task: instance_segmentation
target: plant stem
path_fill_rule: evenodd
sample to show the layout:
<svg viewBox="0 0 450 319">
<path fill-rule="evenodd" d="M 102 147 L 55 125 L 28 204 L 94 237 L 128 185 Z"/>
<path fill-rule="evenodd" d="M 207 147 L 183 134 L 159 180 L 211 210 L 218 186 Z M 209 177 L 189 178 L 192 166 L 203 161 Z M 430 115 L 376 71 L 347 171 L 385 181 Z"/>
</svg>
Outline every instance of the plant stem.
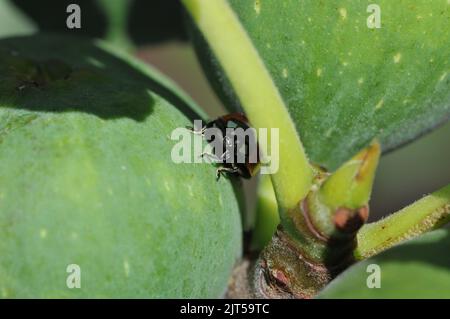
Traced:
<svg viewBox="0 0 450 319">
<path fill-rule="evenodd" d="M 276 196 L 281 225 L 270 242 L 262 252 L 255 266 L 254 288 L 257 296 L 280 296 L 311 297 L 319 290 L 339 271 L 353 261 L 353 251 L 356 245 L 356 232 L 367 219 L 367 204 L 372 187 L 374 174 L 380 153 L 380 146 L 376 143 L 364 150 L 330 177 L 312 168 L 306 155 L 300 138 L 281 95 L 247 33 L 226 0 L 183 0 L 184 5 L 204 37 L 218 61 L 253 126 L 257 129 L 268 129 L 267 142 L 260 145 L 265 155 L 279 155 L 279 170 L 271 175 L 272 181 Z M 279 140 L 271 141 L 272 128 L 278 129 Z M 279 154 L 273 154 L 275 147 L 278 142 Z"/>
<path fill-rule="evenodd" d="M 355 258 L 359 260 L 367 258 L 391 247 L 401 242 L 437 228 L 449 222 L 450 222 L 450 184 L 437 191 L 423 198 L 382 220 L 365 225 L 358 234 L 358 245 L 355 251 Z"/>
<path fill-rule="evenodd" d="M 279 222 L 278 208 L 274 191 L 271 181 L 270 176 L 266 175 L 262 175 L 260 178 L 257 193 L 257 198 L 256 217 L 255 226 L 253 230 L 252 243 L 252 248 L 258 251 L 262 250 L 270 241 L 274 233 Z"/>
<path fill-rule="evenodd" d="M 345 207 L 351 209 L 356 209 L 366 205 L 369 201 L 376 170 L 381 152 L 381 148 L 378 142 L 374 143 L 360 152 L 351 160 L 346 163 L 342 166 L 326 180 L 320 191 L 322 200 L 328 207 L 334 211 L 341 207 Z"/>
<path fill-rule="evenodd" d="M 282 163 L 277 172 L 271 175 L 279 207 L 281 223 L 290 228 L 289 214 L 308 193 L 312 184 L 313 172 L 305 153 L 304 149 L 290 116 L 277 88 L 259 55 L 237 17 L 225 0 L 182 0 L 185 6 L 221 64 L 252 125 L 257 129 L 262 128 L 268 129 L 268 143 L 262 146 L 263 154 L 269 154 L 272 149 L 271 134 L 270 128 L 279 129 L 279 163 Z"/>
<path fill-rule="evenodd" d="M 308 298 L 312 297 L 345 268 L 355 261 L 354 250 L 357 245 L 356 237 L 358 231 L 368 218 L 368 205 L 375 173 L 380 154 L 380 146 L 376 141 L 354 157 L 331 175 L 319 177 L 316 184 L 304 200 L 291 213 L 293 224 L 296 230 L 302 236 L 296 238 L 282 228 L 278 229 L 270 242 L 262 252 L 255 266 L 253 282 L 256 297 L 281 298 Z"/>
</svg>

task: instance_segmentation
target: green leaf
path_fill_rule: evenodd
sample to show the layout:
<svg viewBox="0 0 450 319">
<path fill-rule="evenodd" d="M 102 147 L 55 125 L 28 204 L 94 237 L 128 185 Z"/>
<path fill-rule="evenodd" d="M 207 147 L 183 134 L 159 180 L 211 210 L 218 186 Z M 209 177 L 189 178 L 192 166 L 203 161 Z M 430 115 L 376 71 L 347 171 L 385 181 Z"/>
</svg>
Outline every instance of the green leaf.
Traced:
<svg viewBox="0 0 450 319">
<path fill-rule="evenodd" d="M 446 229 L 432 232 L 398 246 L 392 248 L 376 256 L 354 265 L 335 279 L 319 294 L 319 298 L 450 298 L 450 257 L 449 253 L 450 245 L 450 231 Z M 374 271 L 367 267 L 374 264 L 380 266 L 380 288 L 368 288 L 367 280 L 371 285 L 374 281 Z"/>
<path fill-rule="evenodd" d="M 387 0 L 376 1 L 381 9 L 381 29 L 371 29 L 367 27 L 367 20 L 372 13 L 366 12 L 369 2 L 360 0 L 325 1 L 309 0 L 257 0 L 253 1 L 231 0 L 218 0 L 230 6 L 260 57 L 282 97 L 311 161 L 333 171 L 377 137 L 385 152 L 415 138 L 448 119 L 450 115 L 450 42 L 442 40 L 450 38 L 450 3 L 446 0 L 391 1 Z M 230 108 L 248 108 L 259 107 L 260 112 L 268 115 L 279 110 L 262 106 L 248 106 L 236 92 L 242 89 L 229 81 L 235 74 L 223 74 L 219 51 L 235 50 L 245 57 L 245 49 L 239 41 L 225 43 L 223 38 L 213 38 L 213 28 L 208 35 L 202 30 L 211 47 L 216 47 L 212 52 L 194 29 L 194 35 L 202 61 L 211 79 L 215 79 L 221 95 L 228 96 L 227 103 Z M 229 24 L 225 23 L 211 12 L 204 9 L 206 1 L 184 0 L 190 4 L 191 15 L 197 24 L 209 21 L 217 28 L 229 28 Z M 251 70 L 241 67 L 237 72 L 242 76 Z M 253 86 L 253 80 L 241 85 Z M 215 46 L 211 41 L 220 42 L 221 46 Z"/>
<path fill-rule="evenodd" d="M 36 27 L 31 20 L 7 0 L 0 0 L 0 38 L 11 36 L 25 35 L 33 33 L 35 31 Z"/>
<path fill-rule="evenodd" d="M 241 229 L 238 204 L 230 182 L 225 179 L 216 182 L 214 166 L 206 164 L 175 164 L 171 159 L 171 149 L 178 141 L 171 140 L 171 130 L 191 124 L 191 117 L 198 117 L 195 105 L 169 81 L 155 71 L 126 55 L 113 51 L 102 43 L 94 43 L 73 37 L 39 35 L 1 40 L 0 47 L 0 297 L 21 298 L 74 297 L 220 297 L 225 290 L 234 261 L 241 251 Z M 81 289 L 67 289 L 66 284 L 66 266 L 77 263 L 81 268 Z"/>
</svg>

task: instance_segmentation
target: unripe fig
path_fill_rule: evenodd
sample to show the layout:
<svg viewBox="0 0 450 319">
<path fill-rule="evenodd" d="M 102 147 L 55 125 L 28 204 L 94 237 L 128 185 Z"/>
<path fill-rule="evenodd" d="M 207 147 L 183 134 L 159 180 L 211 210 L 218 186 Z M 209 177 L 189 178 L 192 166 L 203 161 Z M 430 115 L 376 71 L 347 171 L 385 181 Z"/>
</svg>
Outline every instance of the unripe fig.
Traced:
<svg viewBox="0 0 450 319">
<path fill-rule="evenodd" d="M 233 264 L 241 249 L 241 229 L 238 204 L 230 182 L 226 178 L 216 182 L 214 167 L 209 164 L 175 164 L 171 159 L 171 150 L 176 142 L 170 139 L 172 130 L 190 125 L 198 109 L 164 77 L 130 57 L 113 52 L 103 44 L 64 36 L 38 35 L 0 40 L 0 296 L 6 298 L 153 297 L 220 297 L 224 292 Z"/>
</svg>

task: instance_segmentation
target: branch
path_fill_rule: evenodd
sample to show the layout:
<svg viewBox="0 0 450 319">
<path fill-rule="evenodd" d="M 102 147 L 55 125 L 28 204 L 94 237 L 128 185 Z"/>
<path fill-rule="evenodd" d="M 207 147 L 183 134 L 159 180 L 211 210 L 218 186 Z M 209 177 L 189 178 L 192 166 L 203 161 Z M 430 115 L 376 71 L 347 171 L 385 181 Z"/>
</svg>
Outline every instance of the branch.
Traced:
<svg viewBox="0 0 450 319">
<path fill-rule="evenodd" d="M 355 254 L 355 258 L 359 260 L 370 257 L 399 243 L 440 227 L 450 222 L 450 185 L 449 185 L 423 198 L 382 220 L 365 225 L 358 234 L 358 245 Z"/>
</svg>

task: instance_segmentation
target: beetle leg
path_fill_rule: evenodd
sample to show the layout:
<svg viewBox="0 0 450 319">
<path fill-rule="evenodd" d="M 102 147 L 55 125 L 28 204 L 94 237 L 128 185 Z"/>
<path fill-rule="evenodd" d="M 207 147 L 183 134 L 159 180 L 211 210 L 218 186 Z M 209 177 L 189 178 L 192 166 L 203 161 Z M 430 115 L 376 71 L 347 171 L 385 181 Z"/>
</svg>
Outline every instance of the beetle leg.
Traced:
<svg viewBox="0 0 450 319">
<path fill-rule="evenodd" d="M 229 138 L 231 137 L 225 136 L 223 139 L 224 143 L 228 149 L 228 147 L 233 147 L 233 141 Z"/>
<path fill-rule="evenodd" d="M 229 168 L 227 167 L 220 167 L 216 169 L 216 178 L 217 182 L 220 178 L 220 177 L 223 172 L 232 173 L 236 173 L 240 170 L 236 167 Z"/>
<path fill-rule="evenodd" d="M 206 152 L 204 152 L 200 154 L 200 157 L 208 157 L 208 158 L 213 160 L 217 162 L 221 162 L 223 160 L 214 154 Z"/>
<path fill-rule="evenodd" d="M 228 155 L 229 151 L 230 150 L 226 150 L 221 156 L 221 158 L 222 162 L 225 158 L 225 161 L 227 159 L 229 154 Z"/>
<path fill-rule="evenodd" d="M 223 153 L 222 154 L 220 157 L 216 155 L 213 153 L 204 152 L 200 154 L 200 157 L 207 157 L 216 161 L 217 162 L 222 162 L 228 158 L 229 156 L 229 152 L 228 150 Z"/>
<path fill-rule="evenodd" d="M 194 134 L 201 135 L 202 137 L 205 133 L 207 127 L 205 126 L 200 129 L 201 130 L 196 130 L 195 128 L 190 126 L 186 126 L 185 128 L 190 131 Z"/>
</svg>

